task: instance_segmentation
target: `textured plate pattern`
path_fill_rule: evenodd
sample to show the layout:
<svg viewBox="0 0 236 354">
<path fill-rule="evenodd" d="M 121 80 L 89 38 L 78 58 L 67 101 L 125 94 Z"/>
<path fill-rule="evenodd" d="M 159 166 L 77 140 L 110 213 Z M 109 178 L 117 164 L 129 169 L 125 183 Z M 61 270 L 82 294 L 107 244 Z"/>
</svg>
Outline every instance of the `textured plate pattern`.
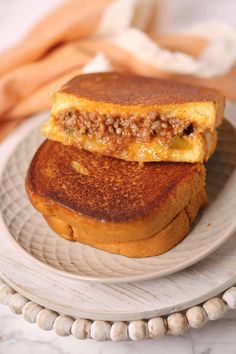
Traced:
<svg viewBox="0 0 236 354">
<path fill-rule="evenodd" d="M 42 216 L 32 208 L 26 196 L 24 188 L 24 181 L 29 163 L 34 153 L 43 140 L 39 134 L 38 128 L 33 131 L 16 147 L 7 163 L 2 177 L 0 189 L 0 207 L 4 221 L 11 237 L 31 256 L 45 265 L 53 267 L 55 271 L 61 271 L 68 275 L 82 279 L 93 281 L 113 282 L 118 281 L 132 281 L 158 277 L 178 271 L 198 261 L 215 250 L 228 238 L 235 228 L 236 224 L 235 212 L 236 208 L 236 195 L 235 191 L 236 181 L 235 167 L 236 163 L 236 135 L 235 130 L 229 122 L 225 121 L 220 131 L 218 148 L 216 153 L 207 166 L 208 171 L 207 186 L 209 201 L 208 205 L 200 215 L 187 238 L 172 250 L 160 256 L 141 259 L 130 259 L 122 256 L 106 253 L 78 243 L 72 243 L 57 236 L 49 229 Z"/>
</svg>

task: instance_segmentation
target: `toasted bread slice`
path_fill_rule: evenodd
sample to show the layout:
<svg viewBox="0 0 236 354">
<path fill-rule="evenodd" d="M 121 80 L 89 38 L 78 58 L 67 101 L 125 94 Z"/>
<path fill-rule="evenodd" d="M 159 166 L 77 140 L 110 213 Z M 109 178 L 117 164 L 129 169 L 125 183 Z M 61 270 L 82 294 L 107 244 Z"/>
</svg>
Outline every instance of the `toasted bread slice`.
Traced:
<svg viewBox="0 0 236 354">
<path fill-rule="evenodd" d="M 89 239 L 80 238 L 80 231 L 72 228 L 66 222 L 55 216 L 45 216 L 45 218 L 51 228 L 58 234 L 68 240 L 78 241 L 91 246 L 111 253 L 115 253 L 133 258 L 139 258 L 159 255 L 168 251 L 177 245 L 187 234 L 191 224 L 194 220 L 199 210 L 206 204 L 207 198 L 205 189 L 203 189 L 192 197 L 188 205 L 163 229 L 154 235 L 144 239 L 136 241 L 124 242 L 103 243 L 97 242 L 94 243 L 89 241 Z M 95 234 L 96 230 L 94 230 Z"/>
<path fill-rule="evenodd" d="M 118 73 L 98 73 L 78 76 L 62 87 L 62 89 L 54 94 L 50 119 L 42 128 L 42 134 L 52 140 L 58 141 L 64 144 L 76 146 L 90 151 L 131 161 L 164 161 L 201 162 L 206 161 L 214 149 L 216 138 L 215 128 L 220 125 L 223 118 L 224 106 L 224 96 L 214 90 L 161 79 L 156 79 Z"/>
<path fill-rule="evenodd" d="M 81 240 L 87 240 L 87 242 L 118 242 L 135 241 L 146 238 L 162 230 L 189 204 L 191 197 L 204 188 L 205 180 L 205 170 L 203 165 L 199 164 L 177 163 L 148 163 L 141 165 L 135 162 L 128 162 L 96 154 L 74 147 L 65 146 L 59 143 L 51 141 L 45 141 L 37 151 L 30 166 L 26 182 L 26 189 L 33 206 L 45 216 L 55 216 L 66 222 L 70 228 L 78 231 Z"/>
</svg>

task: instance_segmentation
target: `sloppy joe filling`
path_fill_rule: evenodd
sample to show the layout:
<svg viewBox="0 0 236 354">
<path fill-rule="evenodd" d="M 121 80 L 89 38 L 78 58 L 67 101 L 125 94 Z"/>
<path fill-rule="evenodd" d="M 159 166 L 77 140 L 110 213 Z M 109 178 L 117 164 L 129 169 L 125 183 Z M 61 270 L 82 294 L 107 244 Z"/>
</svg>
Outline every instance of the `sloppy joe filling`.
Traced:
<svg viewBox="0 0 236 354">
<path fill-rule="evenodd" d="M 105 143 L 109 143 L 110 148 L 113 150 L 121 149 L 125 146 L 132 142 L 150 142 L 153 138 L 157 137 L 159 142 L 164 145 L 168 146 L 173 137 L 177 135 L 182 136 L 186 136 L 192 134 L 194 129 L 193 125 L 189 122 L 183 121 L 177 118 L 169 118 L 161 116 L 155 112 L 151 112 L 145 116 L 145 117 L 137 114 L 123 113 L 120 115 L 104 114 L 76 110 L 75 108 L 59 113 L 56 119 L 60 127 L 68 134 L 86 135 L 91 138 L 102 141 Z"/>
</svg>

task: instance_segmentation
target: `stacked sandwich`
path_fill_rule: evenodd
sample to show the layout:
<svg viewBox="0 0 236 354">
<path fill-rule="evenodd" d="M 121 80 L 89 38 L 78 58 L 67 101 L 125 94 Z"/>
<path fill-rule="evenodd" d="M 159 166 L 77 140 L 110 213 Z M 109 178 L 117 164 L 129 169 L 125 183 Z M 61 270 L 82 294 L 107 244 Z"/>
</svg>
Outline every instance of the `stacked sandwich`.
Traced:
<svg viewBox="0 0 236 354">
<path fill-rule="evenodd" d="M 54 94 L 50 119 L 42 128 L 42 134 L 48 138 L 39 148 L 30 165 L 26 181 L 26 190 L 33 205 L 44 217 L 53 230 L 67 240 L 77 241 L 102 250 L 131 257 L 144 257 L 158 255 L 171 249 L 185 237 L 198 212 L 206 204 L 205 177 L 205 169 L 203 164 L 215 150 L 217 138 L 216 128 L 222 123 L 224 108 L 224 97 L 217 91 L 169 81 L 116 73 L 85 74 L 74 78 Z"/>
</svg>

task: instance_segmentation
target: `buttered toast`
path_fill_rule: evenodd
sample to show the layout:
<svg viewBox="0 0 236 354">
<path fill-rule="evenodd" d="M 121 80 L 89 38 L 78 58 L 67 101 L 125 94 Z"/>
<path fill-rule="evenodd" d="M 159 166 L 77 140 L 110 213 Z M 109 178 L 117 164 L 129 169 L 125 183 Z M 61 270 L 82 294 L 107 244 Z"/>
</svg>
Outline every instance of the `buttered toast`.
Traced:
<svg viewBox="0 0 236 354">
<path fill-rule="evenodd" d="M 151 248 L 153 253 L 158 254 L 167 247 L 158 246 L 159 240 L 163 246 L 163 238 L 155 236 L 156 248 L 149 247 L 147 251 L 137 245 L 136 250 L 128 251 L 124 246 L 124 242 L 129 247 L 142 240 L 146 240 L 148 245 L 156 234 L 166 235 L 165 243 L 172 247 L 185 236 L 190 224 L 195 217 L 198 211 L 206 203 L 205 186 L 205 170 L 203 165 L 186 163 L 146 163 L 142 165 L 96 154 L 91 153 L 85 150 L 51 141 L 45 141 L 36 153 L 31 163 L 26 180 L 26 188 L 30 201 L 36 209 L 43 214 L 51 227 L 62 236 L 68 239 L 82 242 L 97 248 L 106 249 L 112 252 L 141 257 L 150 255 Z M 194 208 L 193 217 L 186 219 L 185 227 L 181 228 L 174 238 L 169 231 L 174 220 L 180 220 L 194 202 Z"/>
<path fill-rule="evenodd" d="M 193 162 L 205 162 L 215 150 L 217 138 L 216 128 L 222 123 L 224 108 L 224 95 L 214 90 L 161 79 L 148 78 L 129 74 L 113 73 L 99 73 L 78 76 L 74 78 L 53 95 L 50 119 L 42 128 L 42 134 L 49 139 L 68 145 L 80 147 L 89 151 L 126 160 L 143 162 L 154 161 Z"/>
</svg>

